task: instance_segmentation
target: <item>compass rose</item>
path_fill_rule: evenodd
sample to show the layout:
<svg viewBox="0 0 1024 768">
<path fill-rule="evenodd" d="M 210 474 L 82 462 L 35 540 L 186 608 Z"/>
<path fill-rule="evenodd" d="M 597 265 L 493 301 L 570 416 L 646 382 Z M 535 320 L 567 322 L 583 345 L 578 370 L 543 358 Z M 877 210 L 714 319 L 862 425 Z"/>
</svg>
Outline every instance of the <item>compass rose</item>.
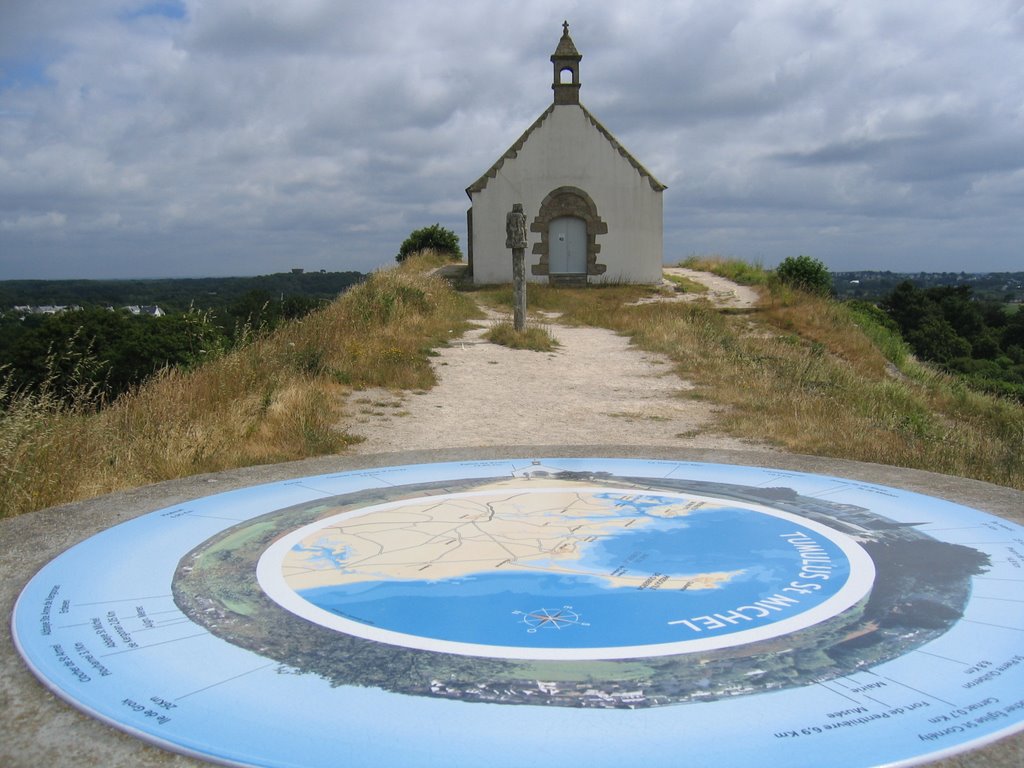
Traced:
<svg viewBox="0 0 1024 768">
<path fill-rule="evenodd" d="M 526 624 L 528 633 L 535 633 L 539 629 L 554 629 L 559 630 L 572 625 L 590 627 L 589 623 L 580 620 L 580 615 L 574 611 L 572 606 L 567 605 L 559 609 L 543 608 L 528 612 L 518 611 L 513 611 L 513 615 L 520 616 L 522 622 Z"/>
</svg>

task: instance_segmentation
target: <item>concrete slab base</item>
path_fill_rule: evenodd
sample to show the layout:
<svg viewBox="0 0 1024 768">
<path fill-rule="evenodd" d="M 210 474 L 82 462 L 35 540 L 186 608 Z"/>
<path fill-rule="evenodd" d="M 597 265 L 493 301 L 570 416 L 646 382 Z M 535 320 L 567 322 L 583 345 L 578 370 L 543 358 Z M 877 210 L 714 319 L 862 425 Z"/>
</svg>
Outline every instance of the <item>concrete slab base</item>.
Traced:
<svg viewBox="0 0 1024 768">
<path fill-rule="evenodd" d="M 170 481 L 0 521 L 0 607 L 8 618 L 19 592 L 37 570 L 72 545 L 121 522 L 184 501 L 247 486 L 319 474 L 394 465 L 536 456 L 581 457 L 633 457 L 769 467 L 862 480 L 946 499 L 1024 524 L 1024 493 L 986 483 L 932 473 L 873 464 L 755 451 L 729 451 L 598 445 L 594 446 L 516 446 L 404 452 L 355 456 L 334 456 L 284 464 L 249 468 Z M 133 768 L 153 766 L 200 766 L 203 762 L 160 750 L 82 714 L 48 692 L 26 668 L 13 646 L 9 621 L 3 622 L 0 650 L 0 765 L 15 768 L 40 765 Z M 1017 768 L 1024 764 L 1024 733 L 934 764 L 948 767 Z"/>
</svg>

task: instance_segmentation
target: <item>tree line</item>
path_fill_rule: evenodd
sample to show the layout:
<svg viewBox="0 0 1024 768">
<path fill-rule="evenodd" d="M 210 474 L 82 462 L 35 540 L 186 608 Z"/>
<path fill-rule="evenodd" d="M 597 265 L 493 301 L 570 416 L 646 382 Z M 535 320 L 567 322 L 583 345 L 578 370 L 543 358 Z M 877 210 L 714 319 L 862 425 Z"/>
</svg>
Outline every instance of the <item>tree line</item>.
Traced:
<svg viewBox="0 0 1024 768">
<path fill-rule="evenodd" d="M 918 358 L 937 364 L 949 372 L 962 375 L 971 386 L 980 390 L 1024 401 L 1024 311 L 1000 301 L 976 296 L 970 285 L 962 284 L 919 287 L 909 280 L 903 280 L 875 305 L 859 300 L 848 302 L 855 311 L 860 309 L 898 333 Z M 775 271 L 775 277 L 782 282 L 811 293 L 834 295 L 834 281 L 825 265 L 817 259 L 802 255 L 784 259 Z"/>
<path fill-rule="evenodd" d="M 287 294 L 251 286 L 260 284 L 259 278 L 221 278 L 198 281 L 152 281 L 169 288 L 170 302 L 150 293 L 154 286 L 146 285 L 146 303 L 181 306 L 187 288 L 217 286 L 216 291 L 198 292 L 196 300 L 161 317 L 144 314 L 134 315 L 124 307 L 110 306 L 140 295 L 132 286 L 139 281 L 126 281 L 126 285 L 91 285 L 76 293 L 66 280 L 47 296 L 65 300 L 76 306 L 53 314 L 22 314 L 6 310 L 0 317 L 0 377 L 6 379 L 5 392 L 37 393 L 44 390 L 69 404 L 86 396 L 98 403 L 111 400 L 133 388 L 158 371 L 168 367 L 192 367 L 288 321 L 295 320 L 321 306 L 363 277 L 360 273 L 313 273 L 306 275 L 278 275 L 286 280 L 261 281 L 277 289 L 286 284 L 307 292 Z M 108 300 L 91 304 L 86 298 L 101 295 Z M 49 297 L 46 303 L 62 303 Z M 240 285 L 248 289 L 239 294 Z"/>
<path fill-rule="evenodd" d="M 242 277 L 91 280 L 0 280 L 0 311 L 6 311 L 18 305 L 66 305 L 95 306 L 158 305 L 169 313 L 185 312 L 192 308 L 221 310 L 251 293 L 260 292 L 276 297 L 295 296 L 318 298 L 332 298 L 363 279 L 365 275 L 357 271 L 335 272 L 294 272 Z"/>
<path fill-rule="evenodd" d="M 962 374 L 970 384 L 985 391 L 1009 396 L 1024 401 L 1024 311 L 1008 312 L 1004 304 L 996 301 L 977 300 L 970 286 L 965 285 L 919 288 L 908 280 L 901 283 L 888 295 L 881 300 L 878 305 L 892 321 L 904 340 L 919 358 L 933 362 L 951 372 Z"/>
</svg>

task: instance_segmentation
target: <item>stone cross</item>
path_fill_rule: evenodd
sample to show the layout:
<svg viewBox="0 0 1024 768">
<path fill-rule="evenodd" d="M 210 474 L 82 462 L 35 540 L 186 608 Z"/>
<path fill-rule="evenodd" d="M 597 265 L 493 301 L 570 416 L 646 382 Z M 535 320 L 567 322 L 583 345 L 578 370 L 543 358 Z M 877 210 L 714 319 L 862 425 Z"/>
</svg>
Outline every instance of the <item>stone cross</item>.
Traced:
<svg viewBox="0 0 1024 768">
<path fill-rule="evenodd" d="M 519 332 L 525 330 L 526 298 L 524 251 L 527 244 L 526 225 L 526 217 L 521 203 L 515 203 L 512 210 L 506 215 L 506 247 L 512 250 L 513 265 L 514 311 L 514 329 Z"/>
</svg>

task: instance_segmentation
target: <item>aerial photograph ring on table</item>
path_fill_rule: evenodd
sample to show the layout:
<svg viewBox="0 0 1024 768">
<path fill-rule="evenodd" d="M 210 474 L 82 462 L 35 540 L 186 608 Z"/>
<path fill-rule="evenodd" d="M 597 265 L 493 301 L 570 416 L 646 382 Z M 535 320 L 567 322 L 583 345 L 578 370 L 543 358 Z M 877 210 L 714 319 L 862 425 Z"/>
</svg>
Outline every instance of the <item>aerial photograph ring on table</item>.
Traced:
<svg viewBox="0 0 1024 768">
<path fill-rule="evenodd" d="M 342 752 L 350 764 L 389 764 L 413 758 L 426 765 L 513 764 L 514 746 L 553 749 L 552 756 L 609 766 L 627 759 L 670 766 L 681 748 L 694 760 L 738 767 L 753 760 L 828 760 L 830 765 L 911 765 L 985 743 L 1024 726 L 1024 615 L 1011 594 L 1019 572 L 1024 528 L 951 501 L 855 480 L 767 468 L 668 460 L 540 457 L 369 468 L 253 486 L 168 507 L 106 530 L 60 555 L 31 580 L 15 605 L 15 642 L 32 671 L 55 693 L 90 714 L 165 748 L 229 765 L 332 765 Z"/>
</svg>

